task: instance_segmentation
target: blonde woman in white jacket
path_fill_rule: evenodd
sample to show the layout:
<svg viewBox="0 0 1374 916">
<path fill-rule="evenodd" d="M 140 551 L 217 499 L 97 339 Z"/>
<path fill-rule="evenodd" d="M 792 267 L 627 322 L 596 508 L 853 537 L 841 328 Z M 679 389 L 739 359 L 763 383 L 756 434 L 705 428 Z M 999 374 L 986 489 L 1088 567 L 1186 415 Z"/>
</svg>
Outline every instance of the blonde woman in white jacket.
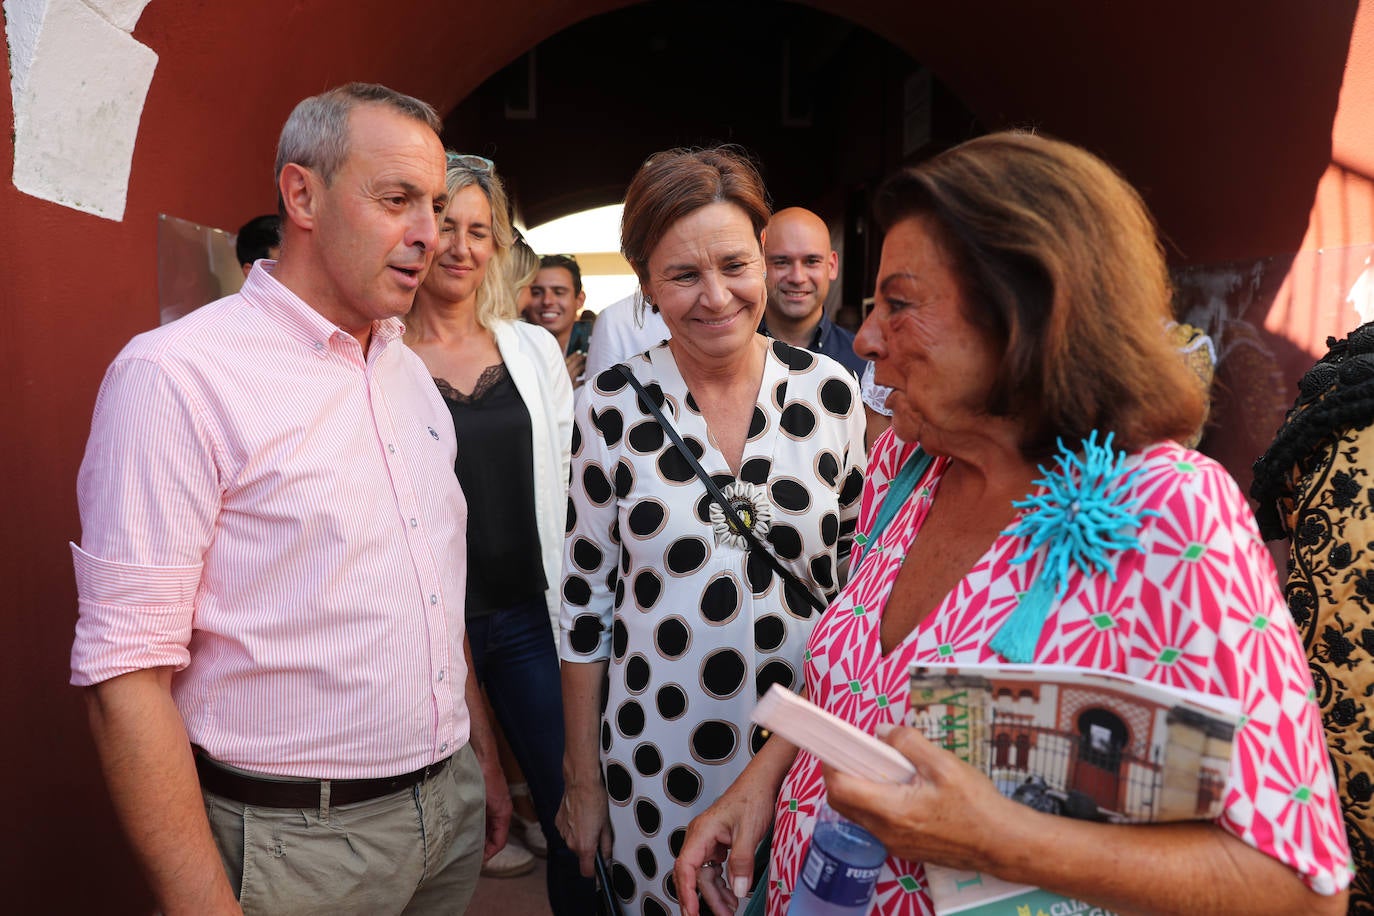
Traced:
<svg viewBox="0 0 1374 916">
<path fill-rule="evenodd" d="M 545 329 L 520 322 L 505 265 L 514 239 L 505 191 L 489 159 L 449 153 L 446 206 L 435 259 L 418 292 L 407 322 L 406 342 L 423 359 L 453 417 L 458 444 L 456 472 L 468 501 L 466 621 L 473 668 L 524 775 L 548 846 L 548 896 L 555 916 L 595 912 L 594 887 L 579 871 L 553 823 L 562 794 L 563 719 L 556 638 L 572 420 L 572 389 L 556 340 Z M 510 810 L 504 786 L 488 785 L 488 810 Z M 504 828 L 495 817 L 488 829 L 488 855 L 504 843 Z"/>
</svg>

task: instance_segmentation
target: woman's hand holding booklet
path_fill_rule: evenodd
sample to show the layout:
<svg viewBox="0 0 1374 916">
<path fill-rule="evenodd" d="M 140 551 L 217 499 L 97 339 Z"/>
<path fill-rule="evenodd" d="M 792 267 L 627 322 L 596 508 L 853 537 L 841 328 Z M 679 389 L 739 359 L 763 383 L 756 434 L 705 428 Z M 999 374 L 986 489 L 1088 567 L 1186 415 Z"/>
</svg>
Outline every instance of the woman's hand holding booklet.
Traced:
<svg viewBox="0 0 1374 916">
<path fill-rule="evenodd" d="M 917 775 L 915 767 L 897 750 L 875 737 L 825 711 L 803 698 L 775 684 L 759 701 L 751 717 L 755 723 L 781 736 L 787 741 L 812 754 L 825 764 L 842 772 L 875 781 L 897 784 L 913 782 Z"/>
</svg>

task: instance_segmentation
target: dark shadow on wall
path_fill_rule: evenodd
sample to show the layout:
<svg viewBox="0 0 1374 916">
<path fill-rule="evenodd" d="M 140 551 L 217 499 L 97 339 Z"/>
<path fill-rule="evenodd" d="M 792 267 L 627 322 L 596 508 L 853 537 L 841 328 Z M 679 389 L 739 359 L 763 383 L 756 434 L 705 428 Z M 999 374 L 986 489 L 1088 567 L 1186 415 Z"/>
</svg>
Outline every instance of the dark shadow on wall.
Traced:
<svg viewBox="0 0 1374 916">
<path fill-rule="evenodd" d="M 1297 381 L 1325 349 L 1327 335 L 1342 336 L 1362 322 L 1349 299 L 1374 255 L 1374 246 L 1358 246 L 1175 269 L 1175 312 L 1179 319 L 1207 331 L 1216 346 L 1218 362 L 1212 393 L 1212 413 L 1199 449 L 1222 463 L 1248 494 L 1252 464 L 1267 448 L 1297 395 Z M 1276 331 L 1272 318 L 1281 308 L 1284 313 Z"/>
</svg>

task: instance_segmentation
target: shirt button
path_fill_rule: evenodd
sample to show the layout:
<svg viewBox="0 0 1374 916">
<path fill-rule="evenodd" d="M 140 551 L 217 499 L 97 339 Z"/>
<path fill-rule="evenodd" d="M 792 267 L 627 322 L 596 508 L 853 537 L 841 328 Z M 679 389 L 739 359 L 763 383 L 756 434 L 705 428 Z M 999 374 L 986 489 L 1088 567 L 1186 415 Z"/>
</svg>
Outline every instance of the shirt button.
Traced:
<svg viewBox="0 0 1374 916">
<path fill-rule="evenodd" d="M 412 517 L 409 521 L 409 523 L 412 528 L 415 528 L 419 525 L 416 519 Z"/>
<path fill-rule="evenodd" d="M 439 681 L 443 681 L 446 672 L 442 669 L 438 672 L 437 679 Z"/>
<path fill-rule="evenodd" d="M 395 448 L 394 444 L 388 444 L 387 447 L 389 453 L 394 454 L 395 452 Z"/>
<path fill-rule="evenodd" d="M 318 340 L 314 342 L 314 348 L 318 351 L 324 350 L 326 345 L 325 342 Z"/>
<path fill-rule="evenodd" d="M 447 750 L 448 744 L 446 741 L 445 743 L 441 744 L 440 749 L 441 752 L 445 752 Z"/>
<path fill-rule="evenodd" d="M 437 605 L 438 601 L 437 595 L 433 594 L 429 595 L 430 605 Z"/>
</svg>

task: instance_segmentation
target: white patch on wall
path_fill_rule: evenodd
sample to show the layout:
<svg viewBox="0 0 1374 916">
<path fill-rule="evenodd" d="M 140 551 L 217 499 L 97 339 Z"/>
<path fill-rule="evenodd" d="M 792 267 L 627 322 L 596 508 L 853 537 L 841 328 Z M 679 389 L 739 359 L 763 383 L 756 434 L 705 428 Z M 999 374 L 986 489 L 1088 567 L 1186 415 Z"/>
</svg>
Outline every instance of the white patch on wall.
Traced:
<svg viewBox="0 0 1374 916">
<path fill-rule="evenodd" d="M 1367 323 L 1374 319 L 1374 272 L 1374 267 L 1371 267 L 1371 258 L 1366 258 L 1363 269 L 1352 286 L 1347 295 L 1345 302 L 1352 306 L 1360 319 L 1361 323 Z"/>
<path fill-rule="evenodd" d="M 86 5 L 99 14 L 117 28 L 127 33 L 131 33 L 149 0 L 86 0 Z"/>
<path fill-rule="evenodd" d="M 132 157 L 144 103 L 157 61 L 156 53 L 134 40 L 130 34 L 149 0 L 4 0 L 14 114 L 14 185 L 24 193 L 116 221 L 123 219 Z"/>
</svg>

